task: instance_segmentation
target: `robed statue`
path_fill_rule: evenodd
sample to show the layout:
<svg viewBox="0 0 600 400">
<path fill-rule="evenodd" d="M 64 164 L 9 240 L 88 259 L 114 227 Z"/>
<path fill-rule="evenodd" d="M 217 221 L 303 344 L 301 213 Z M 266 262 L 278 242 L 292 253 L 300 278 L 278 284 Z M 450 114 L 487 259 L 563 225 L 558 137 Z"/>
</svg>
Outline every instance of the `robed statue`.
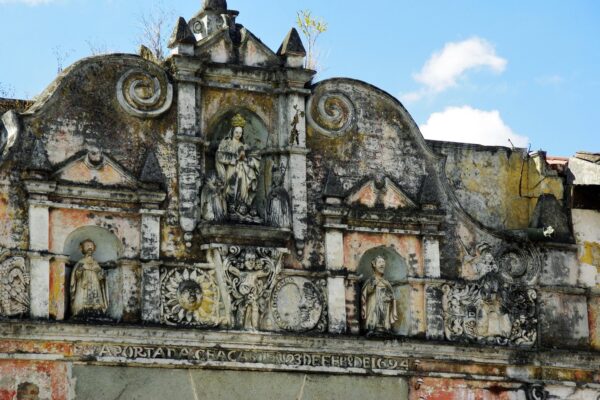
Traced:
<svg viewBox="0 0 600 400">
<path fill-rule="evenodd" d="M 220 142 L 216 154 L 216 167 L 218 178 L 225 184 L 225 197 L 228 207 L 228 211 L 230 215 L 236 215 L 245 216 L 249 214 L 255 217 L 256 211 L 253 206 L 257 190 L 260 166 L 260 157 L 250 152 L 250 148 L 245 144 L 243 138 L 246 121 L 239 113 L 232 118 L 232 128 L 229 134 Z"/>
<path fill-rule="evenodd" d="M 394 290 L 389 281 L 384 278 L 386 263 L 385 259 L 381 256 L 376 256 L 371 263 L 374 275 L 365 281 L 362 288 L 361 299 L 361 317 L 364 330 L 369 333 L 386 333 L 391 331 L 393 325 L 398 319 Z"/>
<path fill-rule="evenodd" d="M 106 314 L 108 307 L 108 300 L 106 284 L 106 276 L 104 271 L 99 264 L 93 257 L 96 247 L 95 243 L 91 239 L 87 239 L 80 243 L 81 251 L 84 257 L 76 263 L 71 274 L 70 286 L 71 306 L 71 313 L 74 318 L 95 317 L 100 317 Z"/>
<path fill-rule="evenodd" d="M 272 186 L 267 197 L 267 204 L 265 216 L 266 222 L 273 227 L 284 228 L 290 228 L 292 224 L 292 209 L 289 195 L 283 186 L 286 169 L 283 165 L 279 169 L 275 166 L 273 166 L 273 173 Z"/>
</svg>

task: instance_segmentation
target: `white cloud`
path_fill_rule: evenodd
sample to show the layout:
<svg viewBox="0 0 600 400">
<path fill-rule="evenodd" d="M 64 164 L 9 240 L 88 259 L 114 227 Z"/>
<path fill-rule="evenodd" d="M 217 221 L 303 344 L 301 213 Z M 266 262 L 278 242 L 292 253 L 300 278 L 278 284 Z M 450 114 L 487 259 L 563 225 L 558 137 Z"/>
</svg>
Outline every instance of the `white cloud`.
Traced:
<svg viewBox="0 0 600 400">
<path fill-rule="evenodd" d="M 487 111 L 476 109 L 469 106 L 463 106 L 461 107 L 448 107 L 444 111 L 431 114 L 427 122 L 420 127 L 424 137 L 428 139 L 469 143 L 475 143 L 487 145 L 511 146 L 509 140 L 517 147 L 521 147 L 526 148 L 529 143 L 529 138 L 516 134 L 510 127 L 505 124 L 497 110 Z"/>
<path fill-rule="evenodd" d="M 0 0 L 0 4 L 23 4 L 31 6 L 35 6 L 45 4 L 51 3 L 57 0 Z"/>
<path fill-rule="evenodd" d="M 441 51 L 434 52 L 419 72 L 412 77 L 423 85 L 419 90 L 402 95 L 402 100 L 406 102 L 417 101 L 426 95 L 439 93 L 458 85 L 458 80 L 471 70 L 481 68 L 486 68 L 496 73 L 504 72 L 507 64 L 507 60 L 498 56 L 493 45 L 484 39 L 477 37 L 473 37 L 463 41 L 446 43 Z"/>
</svg>

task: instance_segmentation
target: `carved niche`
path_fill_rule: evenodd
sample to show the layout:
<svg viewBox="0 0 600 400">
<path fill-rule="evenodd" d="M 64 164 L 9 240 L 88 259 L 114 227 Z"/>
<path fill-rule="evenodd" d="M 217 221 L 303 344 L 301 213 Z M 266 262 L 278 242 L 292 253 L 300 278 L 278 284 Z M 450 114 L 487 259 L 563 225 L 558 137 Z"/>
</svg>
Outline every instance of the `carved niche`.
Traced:
<svg viewBox="0 0 600 400">
<path fill-rule="evenodd" d="M 326 331 L 327 327 L 326 299 L 325 294 L 326 280 L 320 279 L 314 282 L 306 277 L 290 276 L 281 279 L 275 284 L 271 298 L 271 311 L 275 322 L 278 327 L 283 330 L 297 332 L 304 332 L 314 330 L 322 332 Z"/>
<path fill-rule="evenodd" d="M 218 326 L 222 323 L 224 318 L 221 305 L 221 295 L 216 280 L 214 270 L 204 270 L 193 267 L 179 267 L 175 268 L 161 268 L 161 321 L 165 324 L 170 325 L 208 328 Z"/>
<path fill-rule="evenodd" d="M 494 255 L 490 246 L 484 243 L 478 246 L 476 255 L 468 260 L 481 277 L 472 282 L 447 284 L 442 287 L 443 293 L 442 303 L 444 315 L 445 334 L 447 339 L 453 341 L 476 342 L 486 344 L 522 346 L 531 346 L 535 344 L 537 336 L 537 323 L 536 290 L 530 287 L 537 279 L 540 267 L 539 254 L 532 248 L 521 248 L 517 246 L 504 246 Z"/>
<path fill-rule="evenodd" d="M 26 260 L 22 257 L 9 257 L 9 251 L 3 250 L 0 255 L 0 317 L 13 317 L 28 314 L 30 304 L 29 299 L 30 277 L 26 267 Z"/>
<path fill-rule="evenodd" d="M 276 136 L 269 133 L 265 123 L 255 114 L 243 108 L 223 114 L 210 129 L 210 144 L 207 148 L 204 179 L 199 195 L 198 219 L 203 223 L 211 223 L 234 222 L 248 224 L 264 224 L 288 230 L 291 226 L 291 203 L 285 184 L 285 164 L 277 151 L 272 149 L 278 147 Z"/>
<path fill-rule="evenodd" d="M 282 253 L 278 249 L 255 247 L 243 247 L 231 246 L 222 250 L 224 275 L 231 298 L 231 305 L 233 324 L 236 329 L 251 330 L 259 330 L 264 324 L 264 320 L 267 315 L 270 296 L 277 276 L 279 272 Z"/>
</svg>

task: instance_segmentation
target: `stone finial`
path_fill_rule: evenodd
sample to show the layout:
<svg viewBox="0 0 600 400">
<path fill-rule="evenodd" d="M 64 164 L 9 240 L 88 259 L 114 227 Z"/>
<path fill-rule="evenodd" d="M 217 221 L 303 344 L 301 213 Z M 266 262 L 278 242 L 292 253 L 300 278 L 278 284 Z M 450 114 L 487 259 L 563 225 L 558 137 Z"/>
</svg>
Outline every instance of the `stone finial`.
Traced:
<svg viewBox="0 0 600 400">
<path fill-rule="evenodd" d="M 228 8 L 226 0 L 204 0 L 202 9 L 206 11 L 210 10 L 211 11 L 227 11 Z"/>
<path fill-rule="evenodd" d="M 154 152 L 150 151 L 147 155 L 140 176 L 140 181 L 144 183 L 149 183 L 163 185 L 165 181 L 165 177 L 160 166 L 157 158 Z"/>
<path fill-rule="evenodd" d="M 168 47 L 173 48 L 179 45 L 196 45 L 196 39 L 189 26 L 185 19 L 183 17 L 179 17 L 178 21 L 169 40 Z"/>
<path fill-rule="evenodd" d="M 32 151 L 31 151 L 27 165 L 28 168 L 35 171 L 48 172 L 52 172 L 52 166 L 50 162 L 44 145 L 40 139 L 36 139 L 34 143 Z"/>
<path fill-rule="evenodd" d="M 277 53 L 277 55 L 282 56 L 297 56 L 304 57 L 306 56 L 306 52 L 299 34 L 295 28 L 292 28 L 286 36 Z"/>
</svg>

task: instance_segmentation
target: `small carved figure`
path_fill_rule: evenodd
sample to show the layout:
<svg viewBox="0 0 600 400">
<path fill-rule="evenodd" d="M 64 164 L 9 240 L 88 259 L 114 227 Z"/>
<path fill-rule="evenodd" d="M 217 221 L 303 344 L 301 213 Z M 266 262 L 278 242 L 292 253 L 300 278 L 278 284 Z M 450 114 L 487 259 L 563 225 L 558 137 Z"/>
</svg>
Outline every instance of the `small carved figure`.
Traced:
<svg viewBox="0 0 600 400">
<path fill-rule="evenodd" d="M 209 221 L 214 221 L 216 222 L 224 220 L 226 215 L 226 204 L 223 191 L 224 187 L 222 180 L 218 178 L 215 172 L 211 171 L 207 175 L 205 183 L 201 191 L 200 202 L 200 216 L 202 220 Z"/>
<path fill-rule="evenodd" d="M 249 215 L 256 216 L 256 210 L 252 209 L 257 190 L 260 165 L 260 156 L 250 153 L 250 149 L 243 141 L 244 128 L 246 124 L 245 118 L 238 114 L 232 119 L 232 129 L 229 135 L 220 142 L 216 155 L 216 166 L 218 177 L 224 182 L 226 199 L 229 213 L 244 216 Z"/>
<path fill-rule="evenodd" d="M 376 256 L 371 263 L 373 269 L 374 275 L 364 282 L 361 295 L 362 313 L 362 320 L 364 329 L 369 333 L 378 332 L 385 333 L 390 331 L 393 324 L 398 320 L 396 305 L 393 288 L 389 282 L 384 277 L 386 262 L 382 256 Z"/>
<path fill-rule="evenodd" d="M 273 167 L 273 175 L 272 186 L 268 196 L 265 218 L 267 223 L 272 226 L 282 228 L 290 228 L 292 224 L 291 218 L 291 204 L 289 196 L 283 185 L 286 170 L 284 166 L 279 169 Z"/>
<path fill-rule="evenodd" d="M 108 307 L 108 299 L 106 285 L 106 276 L 104 271 L 99 264 L 93 257 L 96 247 L 95 243 L 91 239 L 86 239 L 79 245 L 84 256 L 75 266 L 72 272 L 70 285 L 71 303 L 71 310 L 73 318 L 92 317 L 100 317 L 106 314 Z"/>
<path fill-rule="evenodd" d="M 260 312 L 260 306 L 259 301 L 264 289 L 264 283 L 261 279 L 268 277 L 272 272 L 267 269 L 263 269 L 254 252 L 246 251 L 244 258 L 243 271 L 233 266 L 229 266 L 228 271 L 233 275 L 239 279 L 238 291 L 241 296 L 237 310 L 237 325 L 245 330 L 256 330 L 259 328 Z"/>
</svg>

